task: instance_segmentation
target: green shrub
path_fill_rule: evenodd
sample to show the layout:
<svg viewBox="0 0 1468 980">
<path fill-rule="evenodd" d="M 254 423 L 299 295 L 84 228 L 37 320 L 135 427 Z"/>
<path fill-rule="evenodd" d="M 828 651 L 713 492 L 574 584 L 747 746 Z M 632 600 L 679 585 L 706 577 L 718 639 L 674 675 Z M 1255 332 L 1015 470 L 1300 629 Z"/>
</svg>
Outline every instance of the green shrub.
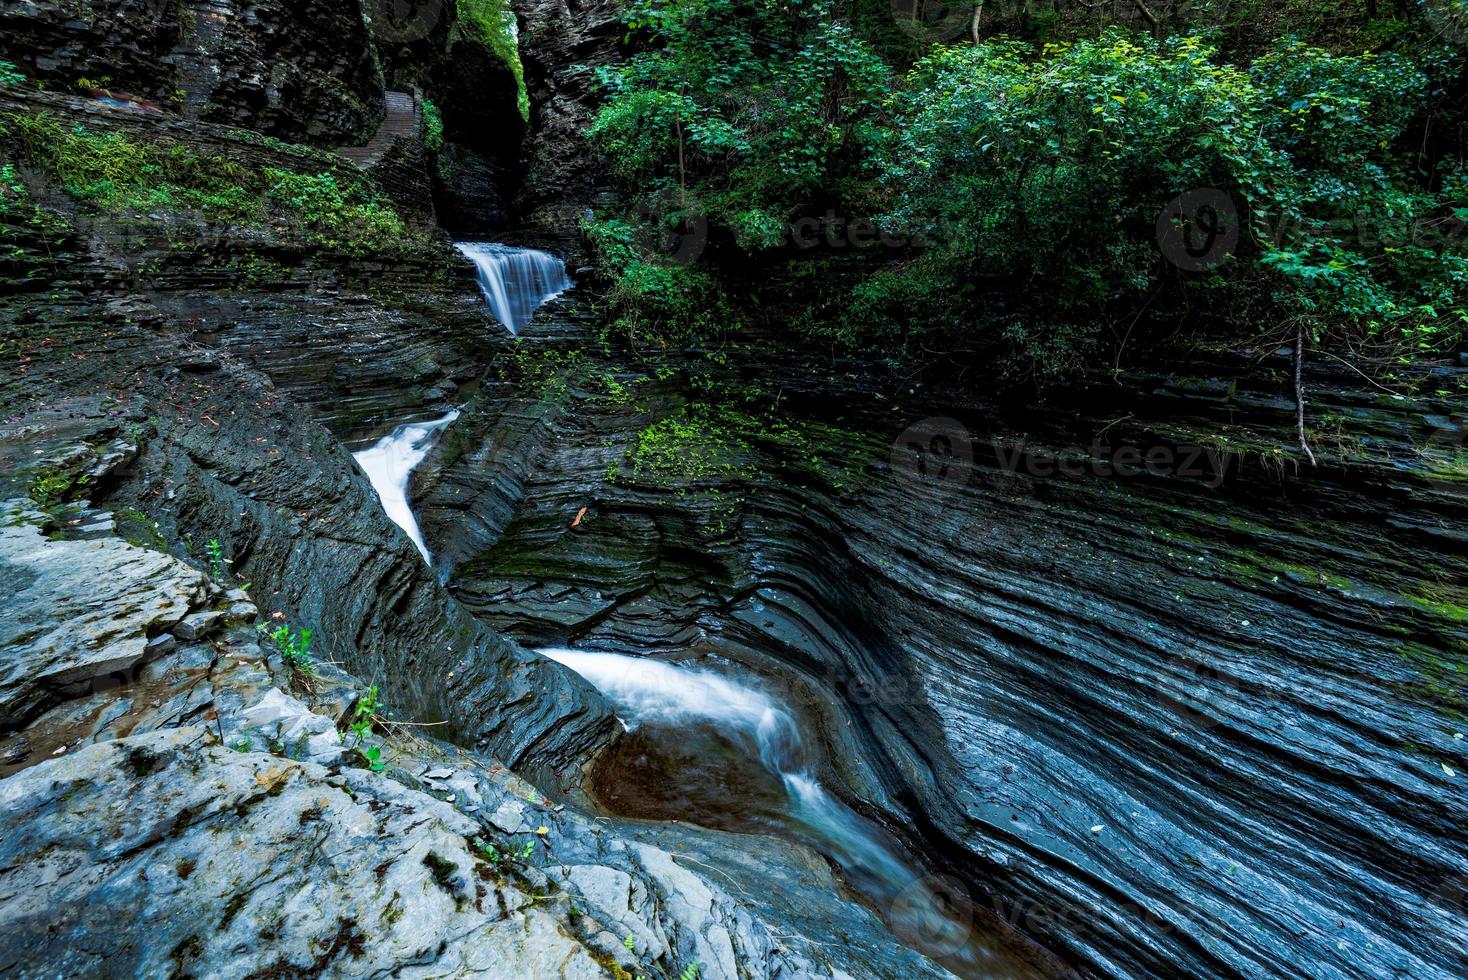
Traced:
<svg viewBox="0 0 1468 980">
<path fill-rule="evenodd" d="M 267 221 L 299 228 L 308 241 L 322 247 L 358 255 L 399 252 L 414 247 L 422 236 L 407 227 L 396 211 L 366 179 L 353 173 L 340 176 L 328 171 L 314 173 L 270 167 L 255 169 L 224 156 L 199 154 L 182 145 L 144 142 L 118 132 L 98 133 L 79 124 L 68 128 L 47 113 L 8 117 L 23 155 L 76 199 L 106 211 L 181 212 L 236 224 L 261 225 Z M 7 179 L 0 193 L 7 202 L 14 196 Z M 301 157 L 303 166 L 321 162 L 306 154 Z"/>
<path fill-rule="evenodd" d="M 442 150 L 444 139 L 443 122 L 440 110 L 431 100 L 425 98 L 421 100 L 424 122 L 424 134 L 423 141 L 426 148 L 433 153 L 437 153 Z"/>
</svg>

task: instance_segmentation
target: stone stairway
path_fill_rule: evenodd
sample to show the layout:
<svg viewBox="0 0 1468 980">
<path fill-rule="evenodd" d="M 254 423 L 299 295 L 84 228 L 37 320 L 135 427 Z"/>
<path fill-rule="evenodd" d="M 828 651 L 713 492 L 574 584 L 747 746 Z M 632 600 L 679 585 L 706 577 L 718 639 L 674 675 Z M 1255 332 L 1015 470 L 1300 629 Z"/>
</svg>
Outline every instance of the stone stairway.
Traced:
<svg viewBox="0 0 1468 980">
<path fill-rule="evenodd" d="M 338 149 L 339 154 L 365 170 L 372 167 L 379 162 L 398 139 L 412 140 L 418 136 L 420 123 L 418 107 L 411 93 L 390 91 L 385 93 L 385 118 L 378 131 L 368 143 L 358 147 L 343 147 Z"/>
</svg>

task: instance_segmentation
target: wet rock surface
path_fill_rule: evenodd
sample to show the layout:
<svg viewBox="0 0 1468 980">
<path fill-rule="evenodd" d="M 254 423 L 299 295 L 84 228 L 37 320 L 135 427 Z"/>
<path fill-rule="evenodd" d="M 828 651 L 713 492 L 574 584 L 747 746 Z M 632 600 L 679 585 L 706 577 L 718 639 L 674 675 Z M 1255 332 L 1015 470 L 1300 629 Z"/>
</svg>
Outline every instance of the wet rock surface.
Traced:
<svg viewBox="0 0 1468 980">
<path fill-rule="evenodd" d="M 457 548 L 450 587 L 479 616 L 527 642 L 735 663 L 771 679 L 791 700 L 821 706 L 831 780 L 912 830 L 938 868 L 967 882 L 970 900 L 1034 937 L 1085 975 L 1456 976 L 1468 950 L 1452 884 L 1461 873 L 1462 684 L 1465 493 L 1434 437 L 1450 403 L 1364 394 L 1348 377 L 1323 369 L 1311 380 L 1312 410 L 1372 451 L 1329 453 L 1319 471 L 1299 472 L 1290 461 L 1291 402 L 1264 372 L 1203 355 L 1197 382 L 1158 373 L 1079 387 L 1017 428 L 983 402 L 907 406 L 847 376 L 849 399 L 774 364 L 741 365 L 739 376 L 765 379 L 789 401 L 781 417 L 808 435 L 755 438 L 731 448 L 732 467 L 694 481 L 633 473 L 626 464 L 648 424 L 681 411 L 677 385 L 615 374 L 639 393 L 630 401 L 606 397 L 601 362 L 571 372 L 552 409 L 493 396 L 423 470 L 422 526 Z M 973 447 L 972 456 L 921 469 L 898 436 L 925 417 L 956 417 L 940 425 Z M 1120 447 L 1167 449 L 1167 466 L 1114 469 Z M 1190 472 L 1193 437 L 1204 469 Z"/>
<path fill-rule="evenodd" d="M 499 763 L 387 723 L 365 736 L 337 728 L 365 688 L 328 664 L 303 678 L 257 641 L 253 622 L 221 620 L 147 663 L 113 671 L 0 739 L 0 827 L 0 917 L 7 937 L 0 966 L 17 977 L 96 974 L 246 976 L 267 973 L 536 976 L 675 976 L 696 962 L 701 976 L 779 975 L 840 976 L 854 968 L 883 975 L 943 976 L 910 950 L 873 941 L 883 928 L 873 913 L 839 896 L 839 886 L 817 856 L 792 847 L 686 828 L 595 821 L 550 801 Z M 40 580 L 83 547 L 95 553 L 66 590 L 68 600 L 106 609 L 116 601 L 105 581 L 127 582 L 130 599 L 153 609 L 232 601 L 177 558 L 112 540 L 82 543 L 47 538 L 27 524 L 0 536 L 0 559 Z M 44 661 L 44 651 L 8 644 L 6 654 L 25 667 Z M 836 950 L 828 940 L 834 930 L 862 947 Z M 358 751 L 370 746 L 381 754 L 379 774 Z M 134 567 L 146 559 L 153 573 L 139 578 Z"/>
<path fill-rule="evenodd" d="M 91 90 L 147 100 L 154 111 L 258 130 L 280 137 L 326 146 L 370 137 L 383 113 L 381 77 L 372 59 L 360 6 L 309 0 L 290 4 L 228 0 L 187 0 L 178 3 L 147 0 L 43 0 L 6 4 L 0 10 L 0 51 L 27 75 L 61 91 Z"/>
<path fill-rule="evenodd" d="M 383 261 L 305 248 L 288 230 L 222 230 L 197 222 L 204 248 L 174 247 L 180 228 L 149 216 L 97 214 L 28 178 L 60 229 L 22 242 L 15 291 L 0 298 L 0 329 L 19 366 L 0 379 L 0 493 L 15 500 L 2 544 L 7 575 L 27 584 L 26 617 L 56 593 L 110 621 L 77 684 L 42 684 L 54 660 L 50 620 L 6 636 L 15 711 L 0 737 L 8 964 L 41 975 L 83 975 L 100 969 L 224 976 L 307 971 L 353 976 L 389 968 L 411 974 L 678 976 L 696 960 L 704 976 L 944 975 L 941 968 L 897 942 L 812 851 L 774 840 L 588 816 L 553 801 L 579 798 L 580 771 L 617 732 L 603 700 L 577 676 L 522 649 L 467 613 L 388 518 L 347 450 L 409 417 L 510 385 L 485 367 L 499 348 L 474 288 L 449 253 Z M 365 684 L 375 685 L 401 727 L 381 727 L 364 742 L 343 733 Z M 311 630 L 315 671 L 305 681 L 256 630 Z M 264 157 L 286 150 L 234 143 L 228 133 L 204 126 L 187 131 L 198 146 Z M 108 116 L 74 99 L 45 96 L 47 111 L 106 127 Z M 122 119 L 143 139 L 184 133 Z M 381 748 L 384 773 L 371 772 L 362 749 Z M 125 940 L 107 933 L 111 922 L 130 922 Z"/>
<path fill-rule="evenodd" d="M 1461 405 L 1439 395 L 1390 396 L 1324 367 L 1308 375 L 1319 470 L 1296 467 L 1285 352 L 1180 352 L 1172 363 L 1080 382 L 1019 418 L 957 384 L 941 403 L 917 404 L 869 366 L 764 362 L 745 349 L 698 389 L 770 416 L 692 447 L 705 472 L 667 475 L 629 464 L 640 433 L 683 410 L 689 379 L 630 368 L 628 352 L 586 353 L 590 313 L 558 302 L 512 347 L 482 310 L 467 266 L 442 244 L 411 258 L 333 254 L 291 233 L 90 211 L 22 173 L 63 228 L 41 231 L 7 217 L 0 332 L 15 366 L 0 376 L 0 498 L 12 498 L 0 536 L 7 669 L 0 687 L 0 911 L 13 971 L 215 975 L 272 972 L 676 976 L 696 960 L 706 976 L 942 975 L 849 894 L 825 858 L 787 841 L 581 813 L 583 767 L 601 759 L 588 786 L 614 778 L 616 723 L 595 690 L 520 646 L 558 643 L 637 654 L 668 653 L 756 674 L 809 712 L 823 782 L 959 885 L 954 901 L 1034 938 L 1080 975 L 1454 977 L 1468 972 L 1463 879 L 1465 520 Z M 580 141 L 595 65 L 612 56 L 621 31 L 609 6 L 570 7 L 520 3 L 534 103 L 524 206 L 539 235 L 574 244 L 574 220 L 606 190 Z M 371 135 L 377 85 L 349 58 L 346 96 L 321 77 L 311 99 L 280 101 L 280 78 L 235 77 L 221 120 L 339 142 Z M 256 167 L 289 161 L 348 166 L 181 118 L 47 93 L 5 92 L 4 107 L 218 150 Z M 349 452 L 397 423 L 464 407 L 410 486 L 435 569 L 386 517 Z M 253 625 L 314 629 L 318 671 L 304 688 Z M 33 4 L 57 52 L 109 42 L 63 4 Z M 401 727 L 343 737 L 364 684 L 378 685 Z M 459 201 L 495 209 L 493 165 L 470 160 Z M 117 60 L 143 74 L 167 40 L 134 34 Z M 1462 366 L 1407 380 L 1424 393 L 1459 385 Z M 246 62 L 293 40 L 273 34 L 239 48 Z M 232 589 L 207 584 L 214 540 Z M 973 454 L 925 455 L 935 433 Z M 187 100 L 214 83 L 196 72 L 181 83 Z M 360 747 L 383 748 L 385 772 L 367 768 Z M 426 55 L 388 59 L 402 81 Z"/>
</svg>

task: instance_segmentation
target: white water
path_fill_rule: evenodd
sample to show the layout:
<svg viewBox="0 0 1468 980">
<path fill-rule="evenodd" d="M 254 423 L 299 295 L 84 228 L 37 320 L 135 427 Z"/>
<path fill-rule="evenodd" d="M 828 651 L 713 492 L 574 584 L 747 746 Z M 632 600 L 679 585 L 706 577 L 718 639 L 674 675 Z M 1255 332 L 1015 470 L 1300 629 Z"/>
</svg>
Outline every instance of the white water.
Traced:
<svg viewBox="0 0 1468 980">
<path fill-rule="evenodd" d="M 434 436 L 460 415 L 457 409 L 438 419 L 400 425 L 370 448 L 353 454 L 356 461 L 367 475 L 377 493 L 388 516 L 406 532 L 426 561 L 431 565 L 431 557 L 407 498 L 408 483 L 411 472 L 426 456 L 433 443 Z"/>
<path fill-rule="evenodd" d="M 1007 976 L 992 947 L 973 944 L 972 917 L 960 894 L 936 879 L 919 876 L 886 841 L 885 834 L 827 792 L 808 770 L 799 729 L 789 710 L 763 690 L 708 670 L 617 654 L 554 648 L 538 651 L 582 675 L 613 704 L 630 730 L 643 723 L 676 727 L 696 723 L 715 723 L 723 732 L 753 740 L 763 764 L 782 780 L 789 800 L 788 819 L 808 842 L 825 851 L 848 871 L 866 879 L 869 897 L 877 899 L 894 931 L 910 945 L 927 955 L 940 956 L 964 975 Z"/>
<path fill-rule="evenodd" d="M 518 334 L 539 306 L 573 286 L 563 262 L 553 255 L 539 250 L 516 248 L 496 243 L 457 243 L 456 248 L 477 265 L 479 286 L 495 317 L 513 334 Z"/>
<path fill-rule="evenodd" d="M 697 722 L 713 722 L 724 732 L 744 735 L 753 741 L 765 766 L 782 779 L 791 802 L 790 816 L 850 870 L 859 870 L 874 876 L 896 891 L 910 886 L 917 876 L 880 840 L 874 828 L 824 790 L 807 769 L 798 726 L 786 707 L 759 689 L 710 671 L 640 657 L 554 648 L 539 653 L 576 671 L 611 701 L 630 730 L 642 722 L 676 726 Z"/>
</svg>

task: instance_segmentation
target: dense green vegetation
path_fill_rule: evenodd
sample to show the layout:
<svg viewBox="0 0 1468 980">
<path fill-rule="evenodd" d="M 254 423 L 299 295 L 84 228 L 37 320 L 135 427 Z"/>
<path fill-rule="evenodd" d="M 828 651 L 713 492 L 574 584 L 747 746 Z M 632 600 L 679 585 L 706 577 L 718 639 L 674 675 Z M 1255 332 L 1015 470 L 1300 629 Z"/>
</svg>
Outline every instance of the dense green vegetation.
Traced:
<svg viewBox="0 0 1468 980">
<path fill-rule="evenodd" d="M 269 224 L 295 228 L 311 244 L 356 255 L 387 253 L 413 248 L 420 238 L 368 180 L 341 168 L 313 170 L 326 162 L 306 154 L 302 159 L 303 170 L 251 166 L 226 156 L 200 154 L 183 145 L 147 142 L 119 132 L 95 132 L 79 124 L 69 128 L 44 111 L 0 119 L 0 132 L 22 160 L 44 173 L 73 198 L 106 212 L 189 213 L 214 221 L 245 225 Z M 6 164 L 0 207 L 9 208 L 25 196 L 12 164 Z"/>
<path fill-rule="evenodd" d="M 1011 376 L 1041 376 L 1120 359 L 1126 351 L 1184 327 L 1220 341 L 1308 339 L 1393 357 L 1440 355 L 1465 343 L 1464 174 L 1461 143 L 1465 66 L 1453 8 L 1337 4 L 1334 34 L 1268 39 L 1273 10 L 1236 11 L 1206 30 L 1180 15 L 1145 32 L 1124 24 L 1020 16 L 991 4 L 993 21 L 1028 38 L 983 33 L 976 44 L 966 15 L 947 30 L 874 16 L 868 5 L 821 0 L 790 4 L 720 0 L 632 0 L 624 17 L 641 53 L 598 73 L 606 98 L 589 132 L 635 203 L 627 212 L 597 215 L 588 225 L 621 327 L 632 336 L 680 344 L 738 325 L 728 309 L 751 310 L 751 292 L 783 322 L 827 342 L 886 356 L 921 350 L 997 360 Z"/>
</svg>

